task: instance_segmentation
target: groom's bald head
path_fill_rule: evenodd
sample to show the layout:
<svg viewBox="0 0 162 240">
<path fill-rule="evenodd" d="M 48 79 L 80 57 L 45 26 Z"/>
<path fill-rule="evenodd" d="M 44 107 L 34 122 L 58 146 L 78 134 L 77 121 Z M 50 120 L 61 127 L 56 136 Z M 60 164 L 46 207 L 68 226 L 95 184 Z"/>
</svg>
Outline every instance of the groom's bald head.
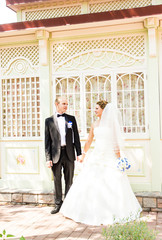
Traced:
<svg viewBox="0 0 162 240">
<path fill-rule="evenodd" d="M 67 97 L 65 96 L 59 96 L 55 99 L 55 103 L 57 111 L 57 112 L 61 114 L 66 112 L 67 110 L 68 104 Z"/>
</svg>

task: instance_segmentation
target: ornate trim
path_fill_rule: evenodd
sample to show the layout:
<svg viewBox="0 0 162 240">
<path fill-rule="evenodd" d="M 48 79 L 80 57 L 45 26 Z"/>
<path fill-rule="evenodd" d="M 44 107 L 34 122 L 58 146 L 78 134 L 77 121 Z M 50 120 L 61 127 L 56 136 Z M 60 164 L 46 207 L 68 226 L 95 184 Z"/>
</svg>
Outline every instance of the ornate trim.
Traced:
<svg viewBox="0 0 162 240">
<path fill-rule="evenodd" d="M 112 69 L 118 67 L 128 67 L 134 65 L 134 64 L 143 65 L 145 61 L 145 57 L 137 57 L 133 56 L 130 54 L 110 49 L 101 49 L 95 50 L 97 49 L 91 49 L 90 51 L 86 51 L 75 55 L 63 61 L 58 64 L 54 64 L 54 71 L 59 72 L 63 70 L 66 71 L 73 71 L 80 70 L 93 69 L 97 70 L 106 68 L 110 68 Z"/>
<path fill-rule="evenodd" d="M 27 59 L 23 57 L 18 57 L 18 58 L 10 60 L 10 62 L 8 63 L 6 68 L 2 69 L 1 70 L 3 78 L 6 74 L 7 78 L 9 75 L 12 75 L 13 78 L 15 76 L 26 75 L 24 76 L 28 75 L 32 75 L 32 76 L 36 74 L 38 70 L 38 66 L 36 66 L 34 67 L 31 62 Z"/>
</svg>

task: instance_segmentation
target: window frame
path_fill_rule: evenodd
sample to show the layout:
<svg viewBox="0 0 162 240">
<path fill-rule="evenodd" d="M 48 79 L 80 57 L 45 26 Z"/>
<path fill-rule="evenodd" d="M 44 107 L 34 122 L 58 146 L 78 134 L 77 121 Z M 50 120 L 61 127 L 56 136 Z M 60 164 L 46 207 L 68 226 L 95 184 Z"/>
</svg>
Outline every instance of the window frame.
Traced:
<svg viewBox="0 0 162 240">
<path fill-rule="evenodd" d="M 1 123 L 0 136 L 2 140 L 12 141 L 13 140 L 39 140 L 42 138 L 41 125 L 41 83 L 40 78 L 38 75 L 34 75 L 30 76 L 26 75 L 27 76 L 16 76 L 10 77 L 12 76 L 5 77 L 1 77 L 0 80 L 0 90 L 1 94 L 0 99 L 1 111 L 0 109 Z M 39 119 L 40 131 L 39 129 L 40 135 L 41 136 L 32 136 L 32 134 L 31 132 L 31 136 L 3 136 L 3 118 L 2 120 L 3 114 L 3 110 L 2 103 L 3 105 L 2 92 L 2 81 L 5 80 L 15 80 L 16 83 L 17 79 L 25 79 L 25 84 L 28 84 L 27 83 L 27 79 L 30 79 L 32 85 L 32 81 L 33 77 L 35 81 L 34 82 L 35 86 L 34 91 L 35 91 L 34 95 L 33 95 L 35 99 L 35 103 L 37 103 L 36 97 L 35 93 L 37 92 L 37 88 L 36 83 L 37 85 L 37 80 L 38 78 L 39 86 L 39 98 L 40 96 L 39 103 L 40 103 L 39 107 L 39 115 L 40 115 Z M 30 99 L 30 111 L 29 109 L 30 115 L 32 115 L 31 109 L 32 99 Z M 23 133 L 22 129 L 22 125 L 20 126 L 21 130 L 21 134 Z M 32 98 L 31 91 L 32 93 L 32 89 L 30 89 L 30 94 Z M 11 130 L 13 127 L 13 123 L 11 123 Z M 22 103 L 22 99 L 20 102 L 20 106 Z M 38 114 L 38 112 L 33 113 L 36 114 L 34 115 Z M 37 121 L 37 117 L 36 116 L 35 121 Z M 37 106 L 34 106 L 35 110 Z M 15 109 L 17 113 L 17 108 L 15 108 Z M 25 91 L 26 89 L 26 85 L 25 86 Z M 31 116 L 30 117 L 31 119 L 29 120 L 32 120 Z M 34 124 L 36 124 L 35 128 L 37 125 L 37 123 Z M 22 117 L 21 115 L 21 119 L 22 121 Z M 12 91 L 12 89 L 9 90 Z M 19 107 L 22 108 L 22 106 Z M 37 130 L 38 129 L 34 130 L 37 131 Z M 10 84 L 11 86 L 11 83 Z M 26 99 L 26 96 L 25 97 Z M 12 109 L 13 111 L 13 108 Z M 26 119 L 25 120 L 26 122 Z"/>
<path fill-rule="evenodd" d="M 117 83 L 116 78 L 117 74 L 128 74 L 143 73 L 144 77 L 144 92 L 145 112 L 145 124 L 146 132 L 142 133 L 124 133 L 125 138 L 128 139 L 144 139 L 149 138 L 148 114 L 148 110 L 147 91 L 147 83 L 146 70 L 142 68 L 133 68 L 129 69 L 127 68 L 123 68 L 121 69 L 107 69 L 99 71 L 91 71 L 87 71 L 79 72 L 81 71 L 75 72 L 71 72 L 63 73 L 53 74 L 53 103 L 56 96 L 55 79 L 60 77 L 65 78 L 75 77 L 79 77 L 80 81 L 80 95 L 81 105 L 80 103 L 81 109 L 81 114 L 80 112 L 81 120 L 81 131 L 80 136 L 83 138 L 87 137 L 88 134 L 86 130 L 87 128 L 85 109 L 86 109 L 86 99 L 85 82 L 86 76 L 90 75 L 99 76 L 111 74 L 111 86 L 112 92 L 111 92 L 114 105 L 117 106 Z M 53 112 L 55 112 L 55 105 L 53 108 Z"/>
</svg>

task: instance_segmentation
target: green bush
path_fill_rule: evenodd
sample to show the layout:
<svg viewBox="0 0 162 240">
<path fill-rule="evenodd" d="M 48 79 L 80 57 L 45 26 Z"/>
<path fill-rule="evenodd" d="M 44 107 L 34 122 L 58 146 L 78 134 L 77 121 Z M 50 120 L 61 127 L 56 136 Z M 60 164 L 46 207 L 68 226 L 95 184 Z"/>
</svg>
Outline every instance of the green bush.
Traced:
<svg viewBox="0 0 162 240">
<path fill-rule="evenodd" d="M 105 240 L 155 240 L 156 238 L 157 233 L 154 231 L 149 229 L 146 222 L 144 221 L 135 221 L 133 222 L 128 222 L 124 224 L 118 223 L 111 225 L 106 228 L 103 229 L 103 235 L 105 238 Z"/>
<path fill-rule="evenodd" d="M 14 235 L 8 234 L 6 234 L 6 230 L 3 230 L 2 234 L 0 234 L 0 238 L 4 237 L 3 238 L 3 239 L 11 237 L 14 237 Z"/>
<path fill-rule="evenodd" d="M 15 237 L 14 235 L 8 234 L 7 235 L 6 230 L 3 230 L 2 234 L 0 234 L 0 239 L 6 240 L 6 238 Z M 25 240 L 25 238 L 23 236 L 19 239 L 21 240 Z"/>
</svg>

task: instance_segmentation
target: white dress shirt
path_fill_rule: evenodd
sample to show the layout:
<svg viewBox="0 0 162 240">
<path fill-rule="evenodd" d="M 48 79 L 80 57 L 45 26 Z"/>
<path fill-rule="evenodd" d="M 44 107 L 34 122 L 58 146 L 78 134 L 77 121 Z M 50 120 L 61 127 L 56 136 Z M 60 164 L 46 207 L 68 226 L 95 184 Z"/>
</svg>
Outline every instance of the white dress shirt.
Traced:
<svg viewBox="0 0 162 240">
<path fill-rule="evenodd" d="M 61 137 L 61 146 L 65 146 L 66 144 L 65 137 L 66 133 L 65 128 L 65 117 L 63 116 L 64 117 L 61 116 L 59 117 L 57 117 L 58 125 Z M 56 113 L 56 117 L 57 115 L 58 114 L 60 113 Z"/>
</svg>

